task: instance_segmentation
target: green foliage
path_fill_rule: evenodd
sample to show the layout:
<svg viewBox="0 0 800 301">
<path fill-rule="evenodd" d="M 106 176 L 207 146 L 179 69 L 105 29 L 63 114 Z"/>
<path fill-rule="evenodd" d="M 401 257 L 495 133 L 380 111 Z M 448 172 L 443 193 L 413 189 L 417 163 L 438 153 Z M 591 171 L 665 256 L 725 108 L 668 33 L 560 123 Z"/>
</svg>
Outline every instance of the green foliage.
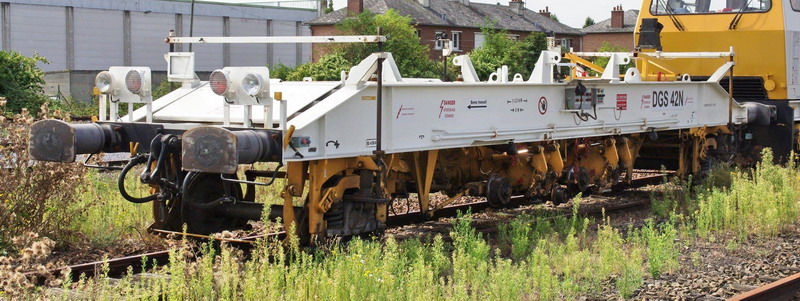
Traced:
<svg viewBox="0 0 800 301">
<path fill-rule="evenodd" d="M 692 178 L 690 175 L 687 180 L 683 180 L 677 177 L 668 180 L 664 175 L 664 185 L 662 191 L 655 191 L 651 192 L 651 211 L 655 216 L 663 218 L 669 217 L 673 213 L 687 213 L 692 211 L 696 207 L 696 203 L 692 197 Z"/>
<path fill-rule="evenodd" d="M 603 42 L 602 46 L 596 50 L 599 52 L 628 52 L 629 50 L 622 46 L 611 44 L 607 42 Z M 606 67 L 610 58 L 608 57 L 597 57 L 591 60 L 595 64 L 604 68 Z M 634 67 L 635 64 L 632 59 L 630 64 L 624 66 L 620 66 L 620 71 L 624 72 L 629 68 Z"/>
<path fill-rule="evenodd" d="M 485 80 L 502 65 L 507 65 L 509 69 L 509 74 L 513 75 L 517 73 L 522 74 L 525 78 L 530 75 L 542 51 L 547 49 L 547 39 L 545 34 L 538 32 L 532 33 L 525 38 L 519 41 L 512 40 L 506 31 L 493 29 L 491 24 L 481 28 L 484 36 L 484 42 L 482 46 L 471 51 L 469 55 L 479 77 Z"/>
<path fill-rule="evenodd" d="M 559 19 L 556 15 L 557 14 L 551 13 L 550 16 L 551 19 L 557 22 L 560 22 Z"/>
<path fill-rule="evenodd" d="M 283 64 L 279 64 L 269 69 L 270 73 L 270 77 L 279 79 L 286 80 L 288 77 L 295 69 L 291 67 L 287 66 Z"/>
<path fill-rule="evenodd" d="M 15 51 L 0 51 L 0 97 L 5 97 L 8 102 L 6 106 L 7 113 L 12 114 L 19 113 L 23 108 L 32 113 L 38 113 L 40 106 L 47 100 L 43 95 L 42 85 L 44 84 L 44 72 L 35 65 L 40 62 L 49 63 L 44 57 L 35 54 L 31 57 L 27 57 Z"/>
<path fill-rule="evenodd" d="M 290 71 L 283 79 L 290 81 L 301 81 L 305 77 L 310 77 L 315 80 L 321 80 L 325 81 L 338 80 L 341 78 L 341 71 L 348 71 L 352 65 L 352 63 L 346 60 L 342 54 L 343 53 L 335 52 L 322 57 L 318 62 L 313 62 L 301 65 L 294 70 Z M 279 73 L 284 72 L 283 70 L 279 70 Z"/>
<path fill-rule="evenodd" d="M 332 1 L 328 1 L 327 5 L 324 11 L 325 14 L 328 14 L 334 11 L 333 5 L 333 1 L 331 0 Z"/>
<path fill-rule="evenodd" d="M 729 189 L 724 187 L 720 188 L 713 187 L 699 196 L 699 209 L 692 214 L 696 222 L 696 230 L 701 237 L 707 237 L 713 234 L 732 234 L 740 240 L 759 235 L 776 235 L 790 225 L 797 221 L 799 208 L 797 202 L 800 197 L 800 172 L 792 161 L 788 167 L 782 167 L 774 164 L 772 151 L 766 148 L 762 153 L 762 161 L 750 172 L 737 172 L 733 173 Z"/>
<path fill-rule="evenodd" d="M 48 106 L 53 110 L 57 110 L 65 113 L 69 113 L 72 117 L 79 116 L 93 116 L 98 114 L 98 107 L 96 102 L 85 102 L 77 100 L 72 97 L 68 97 L 60 100 L 48 100 Z"/>
<path fill-rule="evenodd" d="M 377 28 L 380 27 L 383 35 L 387 36 L 387 41 L 383 46 L 383 50 L 391 52 L 402 76 L 407 77 L 420 77 L 424 78 L 437 77 L 438 65 L 429 58 L 429 48 L 425 45 L 421 44 L 415 29 L 411 24 L 412 20 L 408 17 L 399 15 L 396 11 L 390 9 L 385 14 L 377 15 L 367 11 L 348 19 L 337 25 L 338 30 L 347 35 L 377 35 Z M 294 81 L 301 80 L 305 77 L 310 77 L 316 80 L 340 80 L 340 71 L 347 71 L 367 57 L 378 50 L 378 45 L 371 43 L 354 43 L 330 48 L 328 54 L 322 57 L 316 62 L 307 63 L 299 66 L 295 69 L 282 65 L 278 65 L 271 70 L 271 77 Z"/>
<path fill-rule="evenodd" d="M 625 299 L 631 298 L 636 290 L 643 284 L 643 272 L 641 267 L 641 263 L 643 256 L 643 251 L 635 247 L 628 255 L 623 262 L 621 275 L 615 280 L 615 285 L 621 297 Z"/>
<path fill-rule="evenodd" d="M 386 13 L 378 15 L 366 11 L 353 18 L 349 18 L 337 25 L 337 29 L 345 34 L 362 35 L 372 35 L 377 34 L 377 28 L 380 27 L 383 35 L 387 36 L 387 41 L 384 45 L 384 51 L 391 52 L 402 76 L 423 78 L 438 77 L 436 63 L 429 58 L 429 47 L 421 43 L 415 28 L 411 25 L 413 21 L 410 17 L 400 15 L 397 11 L 390 9 Z M 378 50 L 378 46 L 374 44 L 348 44 L 338 49 L 348 61 L 355 64 Z"/>
<path fill-rule="evenodd" d="M 154 89 L 153 90 L 152 94 L 153 100 L 156 100 L 162 97 L 179 88 L 180 87 L 180 83 L 171 83 L 167 80 L 162 80 L 158 86 Z"/>
<path fill-rule="evenodd" d="M 585 22 L 582 28 L 585 28 L 596 24 L 595 20 L 592 19 L 594 18 L 588 17 L 585 20 Z"/>
<path fill-rule="evenodd" d="M 648 270 L 653 277 L 658 277 L 660 274 L 675 270 L 679 265 L 678 259 L 679 251 L 675 243 L 677 236 L 677 231 L 671 222 L 664 223 L 657 226 L 653 220 L 648 220 L 643 228 L 635 232 L 632 238 L 634 243 L 644 247 L 647 251 L 647 258 Z"/>
</svg>

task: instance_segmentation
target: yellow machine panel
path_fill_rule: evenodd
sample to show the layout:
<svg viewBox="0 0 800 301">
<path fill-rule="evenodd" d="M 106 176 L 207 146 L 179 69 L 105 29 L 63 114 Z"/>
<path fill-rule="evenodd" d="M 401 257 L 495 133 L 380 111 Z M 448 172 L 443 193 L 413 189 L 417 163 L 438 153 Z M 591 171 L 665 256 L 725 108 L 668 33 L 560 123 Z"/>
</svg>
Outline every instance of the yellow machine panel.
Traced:
<svg viewBox="0 0 800 301">
<path fill-rule="evenodd" d="M 792 11 L 788 0 L 688 0 L 684 1 L 666 0 L 644 0 L 637 25 L 637 30 L 644 19 L 655 18 L 664 26 L 660 36 L 664 51 L 677 52 L 702 51 L 728 51 L 732 46 L 735 52 L 734 77 L 759 77 L 763 79 L 763 87 L 768 95 L 768 99 L 788 99 L 787 88 L 789 84 L 787 79 L 786 26 L 784 10 Z M 707 60 L 700 62 L 696 60 L 676 59 L 656 62 L 667 69 L 694 76 L 710 76 L 720 64 L 721 60 Z M 648 78 L 658 78 L 657 70 L 647 73 Z M 635 42 L 639 44 L 640 32 L 635 33 Z"/>
</svg>

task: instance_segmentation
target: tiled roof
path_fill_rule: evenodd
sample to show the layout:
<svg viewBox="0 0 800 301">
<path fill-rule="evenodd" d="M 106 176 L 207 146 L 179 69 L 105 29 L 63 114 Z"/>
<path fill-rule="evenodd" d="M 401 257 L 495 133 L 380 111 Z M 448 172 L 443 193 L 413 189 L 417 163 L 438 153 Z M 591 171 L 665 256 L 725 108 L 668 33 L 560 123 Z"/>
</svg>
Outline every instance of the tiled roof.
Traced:
<svg viewBox="0 0 800 301">
<path fill-rule="evenodd" d="M 599 22 L 594 25 L 582 29 L 580 30 L 584 33 L 631 33 L 635 31 L 635 25 L 636 25 L 639 13 L 639 10 L 629 10 L 624 12 L 624 26 L 621 28 L 613 28 L 611 25 L 611 19 L 609 19 Z"/>
<path fill-rule="evenodd" d="M 411 0 L 364 0 L 364 9 L 377 14 L 384 13 L 390 8 L 402 15 L 411 17 L 417 24 L 422 25 L 474 28 L 478 28 L 490 21 L 496 22 L 494 28 L 513 31 L 538 32 L 553 32 L 557 34 L 582 35 L 581 31 L 558 22 L 526 8 L 521 16 L 517 14 L 508 6 L 496 4 L 472 3 L 465 5 L 459 1 L 447 0 L 430 0 L 430 7 L 426 8 L 417 1 Z M 347 17 L 347 8 L 343 8 L 305 23 L 309 25 L 325 25 L 338 24 Z"/>
</svg>

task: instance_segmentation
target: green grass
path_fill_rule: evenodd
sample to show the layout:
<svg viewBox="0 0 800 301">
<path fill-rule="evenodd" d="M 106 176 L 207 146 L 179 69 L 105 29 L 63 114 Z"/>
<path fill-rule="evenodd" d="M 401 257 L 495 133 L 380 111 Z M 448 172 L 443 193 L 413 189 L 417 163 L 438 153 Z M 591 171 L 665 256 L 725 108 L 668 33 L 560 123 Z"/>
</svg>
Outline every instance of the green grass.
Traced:
<svg viewBox="0 0 800 301">
<path fill-rule="evenodd" d="M 79 215 L 73 218 L 69 228 L 87 238 L 92 245 L 102 247 L 113 245 L 122 239 L 134 236 L 138 238 L 145 234 L 146 229 L 152 222 L 152 211 L 150 204 L 136 204 L 129 202 L 121 197 L 116 184 L 118 173 L 100 172 L 92 170 L 86 174 L 88 187 L 79 188 L 79 203 L 71 206 L 80 206 L 84 208 Z M 126 186 L 136 195 L 143 195 L 149 193 L 149 187 L 141 184 L 133 177 L 128 177 Z"/>
</svg>

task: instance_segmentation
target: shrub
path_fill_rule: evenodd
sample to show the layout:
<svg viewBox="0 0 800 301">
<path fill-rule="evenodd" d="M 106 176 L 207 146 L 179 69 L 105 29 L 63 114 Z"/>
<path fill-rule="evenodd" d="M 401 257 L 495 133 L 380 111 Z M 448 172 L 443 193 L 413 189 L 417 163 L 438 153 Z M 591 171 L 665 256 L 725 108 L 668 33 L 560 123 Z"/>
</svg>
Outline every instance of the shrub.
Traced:
<svg viewBox="0 0 800 301">
<path fill-rule="evenodd" d="M 758 235 L 775 235 L 798 220 L 798 198 L 800 198 L 800 173 L 793 162 L 787 167 L 782 167 L 774 164 L 771 150 L 765 149 L 762 153 L 762 160 L 751 172 L 736 172 L 731 178 L 730 189 L 724 188 L 713 188 L 708 192 L 699 197 L 699 209 L 692 214 L 696 221 L 696 230 L 701 237 L 706 237 L 712 234 L 733 234 L 739 239 L 744 239 Z"/>
<path fill-rule="evenodd" d="M 307 63 L 299 66 L 294 70 L 285 75 L 285 80 L 292 81 L 301 81 L 305 77 L 310 77 L 315 80 L 335 81 L 341 78 L 340 71 L 349 71 L 352 64 L 344 58 L 343 54 L 336 52 L 338 53 L 332 53 L 322 57 L 318 62 Z M 283 69 L 278 72 L 283 72 Z"/>
<path fill-rule="evenodd" d="M 484 38 L 484 42 L 481 47 L 472 50 L 469 54 L 478 75 L 482 80 L 487 80 L 490 74 L 494 72 L 503 65 L 508 65 L 510 77 L 519 72 L 526 80 L 531 74 L 542 51 L 547 50 L 547 39 L 545 34 L 540 32 L 535 32 L 530 34 L 523 39 L 518 41 L 511 39 L 506 31 L 493 29 L 493 24 L 489 23 L 481 28 Z"/>
<path fill-rule="evenodd" d="M 35 114 L 46 99 L 43 95 L 42 85 L 44 84 L 44 72 L 35 65 L 40 62 L 49 63 L 44 57 L 35 54 L 31 57 L 27 57 L 15 51 L 0 51 L 0 97 L 5 97 L 8 101 L 6 109 L 8 116 L 14 114 L 21 113 L 23 108 Z"/>
<path fill-rule="evenodd" d="M 438 77 L 438 72 L 437 64 L 430 59 L 429 45 L 421 43 L 410 17 L 400 15 L 397 11 L 390 9 L 385 13 L 379 15 L 366 11 L 353 18 L 349 18 L 337 25 L 337 29 L 345 34 L 362 35 L 377 35 L 377 28 L 380 27 L 383 35 L 387 36 L 387 40 L 384 44 L 384 51 L 391 52 L 400 72 L 403 77 Z M 354 43 L 338 47 L 337 51 L 341 53 L 347 61 L 354 65 L 378 50 L 377 45 L 373 43 L 367 44 Z"/>
</svg>

